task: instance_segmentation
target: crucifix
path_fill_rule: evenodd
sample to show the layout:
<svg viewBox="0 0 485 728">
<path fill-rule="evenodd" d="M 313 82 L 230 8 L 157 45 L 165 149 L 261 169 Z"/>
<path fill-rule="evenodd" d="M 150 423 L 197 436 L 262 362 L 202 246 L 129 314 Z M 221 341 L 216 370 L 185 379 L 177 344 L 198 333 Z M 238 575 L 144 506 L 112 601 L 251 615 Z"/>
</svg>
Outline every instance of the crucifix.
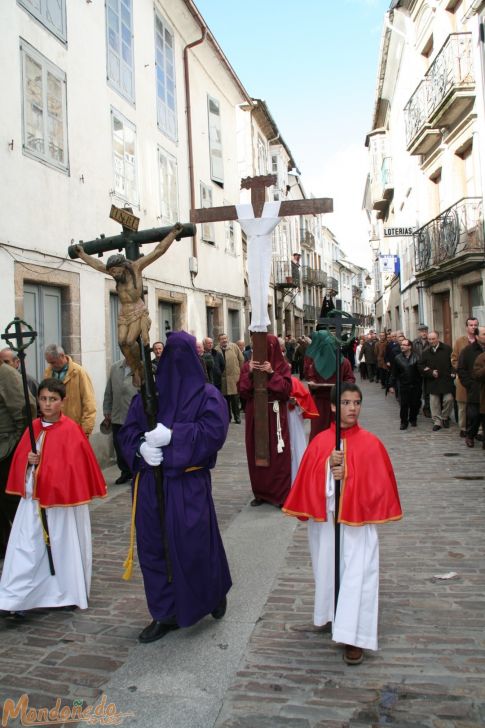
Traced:
<svg viewBox="0 0 485 728">
<path fill-rule="evenodd" d="M 190 217 L 192 223 L 201 223 L 223 221 L 237 221 L 247 235 L 248 243 L 248 270 L 252 317 L 250 327 L 252 334 L 254 361 L 263 362 L 267 359 L 267 329 L 270 322 L 267 310 L 272 254 L 271 234 L 283 217 L 297 215 L 326 213 L 334 211 L 332 198 L 321 198 L 275 202 L 266 202 L 266 188 L 276 184 L 277 180 L 276 175 L 267 175 L 241 179 L 241 189 L 249 189 L 251 193 L 251 205 L 243 204 L 191 210 Z M 255 440 L 255 465 L 266 467 L 270 466 L 269 453 L 267 376 L 265 372 L 254 370 Z"/>
<path fill-rule="evenodd" d="M 335 414 L 336 430 L 336 441 L 335 450 L 341 451 L 341 417 L 340 408 L 341 380 L 340 365 L 342 353 L 342 335 L 345 327 L 350 326 L 350 340 L 354 338 L 355 332 L 355 327 L 358 322 L 349 313 L 342 311 L 341 304 L 341 300 L 337 300 L 335 309 L 329 311 L 326 317 L 320 317 L 318 320 L 317 329 L 333 329 L 333 334 L 336 341 L 335 351 L 336 355 L 336 381 L 335 385 L 336 401 L 336 410 Z M 335 480 L 335 512 L 334 522 L 335 544 L 334 602 L 334 609 L 336 613 L 340 584 L 340 524 L 338 519 L 339 513 L 341 480 Z"/>
<path fill-rule="evenodd" d="M 142 270 L 163 255 L 168 249 L 174 240 L 195 235 L 195 225 L 177 223 L 170 227 L 155 228 L 138 232 L 139 218 L 135 217 L 131 208 L 118 208 L 113 205 L 109 216 L 122 224 L 123 232 L 119 235 L 108 238 L 102 235 L 100 239 L 70 246 L 68 252 L 71 259 L 80 258 L 91 267 L 114 278 L 121 306 L 118 316 L 118 342 L 124 356 L 133 373 L 133 384 L 141 388 L 144 411 L 147 417 L 149 429 L 155 428 L 157 423 L 157 396 L 150 358 L 149 328 L 151 324 L 144 298 Z M 153 468 L 156 483 L 165 555 L 169 582 L 172 578 L 171 565 L 165 522 L 165 513 L 162 465 Z M 105 264 L 93 256 L 112 250 L 125 251 L 126 256 L 121 254 L 110 256 Z M 140 245 L 151 242 L 158 242 L 156 248 L 144 256 L 140 252 Z"/>
</svg>

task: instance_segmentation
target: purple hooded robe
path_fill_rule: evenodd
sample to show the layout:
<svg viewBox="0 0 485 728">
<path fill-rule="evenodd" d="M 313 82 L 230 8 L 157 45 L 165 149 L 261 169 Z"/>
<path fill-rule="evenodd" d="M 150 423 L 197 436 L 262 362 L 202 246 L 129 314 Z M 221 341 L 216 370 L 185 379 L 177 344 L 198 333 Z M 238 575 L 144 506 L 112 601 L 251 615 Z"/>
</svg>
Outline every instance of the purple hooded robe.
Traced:
<svg viewBox="0 0 485 728">
<path fill-rule="evenodd" d="M 138 556 L 143 576 L 148 607 L 153 619 L 163 621 L 174 616 L 179 626 L 186 627 L 195 623 L 217 607 L 232 585 L 227 561 L 219 530 L 212 497 L 210 469 L 215 466 L 218 451 L 224 444 L 228 428 L 228 413 L 226 401 L 213 385 L 207 384 L 195 347 L 195 338 L 183 331 L 169 334 L 157 371 L 158 409 L 157 420 L 172 430 L 170 445 L 163 447 L 163 475 L 165 502 L 165 519 L 173 576 L 171 584 L 167 578 L 156 488 L 152 469 L 139 454 L 140 441 L 148 427 L 140 395 L 135 396 L 119 436 L 123 454 L 133 473 L 140 472 L 135 522 Z M 196 465 L 199 469 L 185 472 Z"/>
</svg>

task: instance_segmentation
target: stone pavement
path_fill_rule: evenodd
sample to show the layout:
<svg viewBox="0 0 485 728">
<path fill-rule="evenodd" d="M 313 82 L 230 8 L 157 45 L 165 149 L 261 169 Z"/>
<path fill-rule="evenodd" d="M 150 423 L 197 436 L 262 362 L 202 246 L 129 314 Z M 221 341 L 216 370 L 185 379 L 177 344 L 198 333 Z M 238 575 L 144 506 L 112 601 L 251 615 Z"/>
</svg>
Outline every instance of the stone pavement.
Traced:
<svg viewBox="0 0 485 728">
<path fill-rule="evenodd" d="M 431 421 L 420 417 L 418 428 L 400 432 L 397 407 L 392 398 L 385 399 L 378 385 L 364 383 L 363 424 L 382 438 L 388 448 L 397 473 L 405 519 L 381 527 L 380 650 L 366 655 L 363 665 L 351 668 L 343 663 L 340 648 L 330 641 L 329 633 L 312 627 L 312 580 L 304 525 L 270 507 L 249 508 L 250 493 L 243 442 L 243 428 L 233 425 L 214 474 L 214 497 L 234 582 L 225 619 L 217 623 L 209 617 L 188 630 L 180 630 L 149 646 L 137 645 L 137 633 L 149 621 L 139 569 L 129 583 L 120 579 L 128 542 L 130 498 L 127 486 L 112 486 L 108 503 L 98 503 L 92 510 L 94 565 L 90 608 L 86 613 L 40 610 L 24 619 L 0 619 L 0 702 L 27 692 L 31 706 L 50 707 L 59 696 L 64 706 L 76 699 L 92 704 L 103 693 L 121 712 L 134 714 L 123 719 L 123 725 L 168 728 L 291 728 L 391 726 L 399 727 L 468 728 L 485 726 L 485 453 L 481 448 L 467 449 L 454 428 L 431 434 Z M 111 481 L 118 475 L 114 468 L 107 473 Z M 438 578 L 452 572 L 457 574 L 449 579 Z"/>
</svg>

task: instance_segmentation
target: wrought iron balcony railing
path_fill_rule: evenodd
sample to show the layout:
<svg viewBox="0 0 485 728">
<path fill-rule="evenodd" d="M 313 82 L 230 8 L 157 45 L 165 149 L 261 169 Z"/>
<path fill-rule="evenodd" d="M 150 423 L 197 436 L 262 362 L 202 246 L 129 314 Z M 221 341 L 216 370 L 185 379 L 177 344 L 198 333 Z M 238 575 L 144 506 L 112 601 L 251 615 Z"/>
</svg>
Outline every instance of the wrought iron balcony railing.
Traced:
<svg viewBox="0 0 485 728">
<path fill-rule="evenodd" d="M 314 284 L 314 269 L 309 266 L 301 266 L 301 276 L 303 284 L 312 285 Z"/>
<path fill-rule="evenodd" d="M 408 102 L 404 110 L 405 116 L 406 142 L 409 148 L 414 139 L 424 130 L 426 126 L 431 127 L 438 123 L 451 123 L 460 112 L 463 107 L 463 103 L 457 104 L 454 111 L 451 105 L 447 111 L 448 115 L 445 120 L 440 117 L 440 110 L 454 93 L 460 98 L 463 93 L 468 94 L 474 89 L 475 81 L 473 70 L 472 53 L 472 33 L 454 33 L 449 35 L 427 72 Z"/>
<path fill-rule="evenodd" d="M 335 294 L 338 293 L 339 286 L 338 285 L 338 281 L 335 277 L 328 276 L 327 279 L 327 286 L 326 284 L 327 291 L 331 291 L 335 293 Z"/>
<path fill-rule="evenodd" d="M 315 285 L 318 287 L 326 287 L 327 285 L 327 274 L 325 271 L 316 269 L 314 272 L 315 276 Z"/>
<path fill-rule="evenodd" d="M 312 304 L 303 304 L 303 317 L 305 321 L 311 321 L 315 322 L 319 315 L 319 309 Z"/>
<path fill-rule="evenodd" d="M 440 267 L 454 260 L 470 257 L 468 254 L 485 254 L 484 239 L 484 230 L 482 198 L 476 197 L 462 199 L 416 231 L 414 235 L 415 259 L 416 273 L 423 272 L 435 267 Z"/>
<path fill-rule="evenodd" d="M 362 290 L 361 286 L 356 285 L 352 285 L 352 296 L 356 298 L 360 298 L 362 294 Z"/>
<path fill-rule="evenodd" d="M 273 273 L 275 286 L 282 288 L 298 288 L 300 285 L 300 268 L 290 260 L 282 259 L 273 259 Z"/>
</svg>

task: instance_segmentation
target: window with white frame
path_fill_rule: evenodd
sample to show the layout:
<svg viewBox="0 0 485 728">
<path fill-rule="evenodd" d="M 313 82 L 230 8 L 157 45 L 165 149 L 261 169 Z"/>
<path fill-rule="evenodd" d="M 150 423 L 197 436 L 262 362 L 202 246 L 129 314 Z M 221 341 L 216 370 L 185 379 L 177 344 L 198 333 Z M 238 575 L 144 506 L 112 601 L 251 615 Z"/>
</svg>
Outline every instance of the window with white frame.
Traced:
<svg viewBox="0 0 485 728">
<path fill-rule="evenodd" d="M 158 158 L 160 189 L 160 205 L 161 213 L 160 215 L 162 223 L 173 224 L 178 220 L 178 187 L 177 162 L 175 158 L 160 147 L 158 149 Z"/>
<path fill-rule="evenodd" d="M 201 208 L 209 208 L 213 206 L 212 201 L 212 188 L 202 182 L 200 184 L 200 188 Z M 215 244 L 215 229 L 213 223 L 202 223 L 202 238 L 206 243 Z"/>
<path fill-rule="evenodd" d="M 268 172 L 268 159 L 267 146 L 265 141 L 262 136 L 258 134 L 257 139 L 257 149 L 258 171 L 258 175 L 266 175 Z"/>
<path fill-rule="evenodd" d="M 156 77 L 157 111 L 157 122 L 160 129 L 172 139 L 177 139 L 176 94 L 174 40 L 173 34 L 159 14 L 155 12 L 155 55 Z"/>
<path fill-rule="evenodd" d="M 25 8 L 29 12 L 38 20 L 50 31 L 60 39 L 64 41 L 67 41 L 66 26 L 66 0 L 18 0 L 19 4 Z"/>
<path fill-rule="evenodd" d="M 271 174 L 275 175 L 277 179 L 276 184 L 272 187 L 273 195 L 273 201 L 280 201 L 280 192 L 279 169 L 279 159 L 277 154 L 273 154 L 271 157 Z"/>
<path fill-rule="evenodd" d="M 222 143 L 220 105 L 218 100 L 210 96 L 207 97 L 208 109 L 209 145 L 210 159 L 211 179 L 216 182 L 222 185 L 224 181 Z"/>
<path fill-rule="evenodd" d="M 228 220 L 230 221 L 226 221 L 225 233 L 226 239 L 226 252 L 231 253 L 229 254 L 235 255 L 236 253 L 235 227 L 235 222 L 232 220 Z"/>
<path fill-rule="evenodd" d="M 25 154 L 36 158 L 63 170 L 68 171 L 66 85 L 66 74 L 23 40 L 20 45 L 22 64 L 23 104 L 23 150 Z"/>
<path fill-rule="evenodd" d="M 107 75 L 109 83 L 124 97 L 133 103 L 135 99 L 133 60 L 133 23 L 132 0 L 106 0 L 107 63 Z"/>
<path fill-rule="evenodd" d="M 137 185 L 136 160 L 136 127 L 117 111 L 111 108 L 113 156 L 114 184 L 114 189 L 116 194 L 123 199 L 135 205 L 139 204 Z"/>
</svg>

